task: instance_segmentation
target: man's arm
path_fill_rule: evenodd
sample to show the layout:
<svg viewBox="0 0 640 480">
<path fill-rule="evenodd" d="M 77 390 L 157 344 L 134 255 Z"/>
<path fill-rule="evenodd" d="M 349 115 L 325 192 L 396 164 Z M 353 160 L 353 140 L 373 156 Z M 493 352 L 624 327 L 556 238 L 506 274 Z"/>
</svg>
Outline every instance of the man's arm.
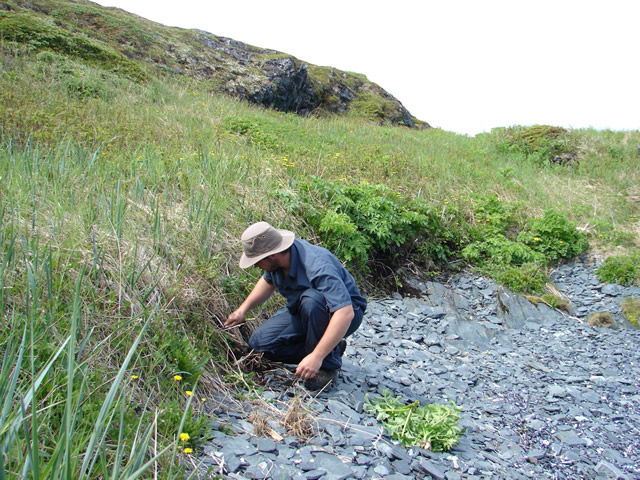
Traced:
<svg viewBox="0 0 640 480">
<path fill-rule="evenodd" d="M 354 317 L 354 313 L 352 305 L 348 305 L 335 311 L 330 320 L 326 330 L 316 347 L 311 353 L 301 360 L 295 372 L 296 376 L 306 379 L 314 377 L 319 370 L 325 357 L 335 348 L 346 333 Z"/>
<path fill-rule="evenodd" d="M 230 314 L 224 325 L 227 327 L 232 327 L 245 321 L 247 312 L 256 306 L 261 304 L 271 297 L 275 290 L 275 286 L 268 283 L 262 276 L 256 284 L 250 293 L 240 306 L 240 307 Z"/>
</svg>

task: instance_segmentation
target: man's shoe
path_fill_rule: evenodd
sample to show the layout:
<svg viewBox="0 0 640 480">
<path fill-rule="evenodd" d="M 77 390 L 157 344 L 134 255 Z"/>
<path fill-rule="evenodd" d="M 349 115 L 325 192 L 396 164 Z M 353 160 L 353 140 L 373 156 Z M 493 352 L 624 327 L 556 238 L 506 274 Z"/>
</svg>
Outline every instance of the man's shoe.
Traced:
<svg viewBox="0 0 640 480">
<path fill-rule="evenodd" d="M 339 371 L 338 369 L 320 369 L 316 375 L 313 378 L 305 380 L 304 383 L 305 388 L 312 391 L 318 391 L 323 389 L 333 382 L 334 382 L 338 375 Z"/>
<path fill-rule="evenodd" d="M 343 338 L 339 343 L 338 345 L 341 357 L 343 356 L 345 351 L 347 347 L 347 343 L 345 339 Z"/>
</svg>

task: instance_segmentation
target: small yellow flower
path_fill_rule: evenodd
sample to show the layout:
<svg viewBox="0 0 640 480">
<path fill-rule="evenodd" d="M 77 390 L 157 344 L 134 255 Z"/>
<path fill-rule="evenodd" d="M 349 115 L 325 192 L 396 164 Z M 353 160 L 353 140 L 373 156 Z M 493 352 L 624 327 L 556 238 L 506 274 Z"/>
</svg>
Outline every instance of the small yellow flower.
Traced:
<svg viewBox="0 0 640 480">
<path fill-rule="evenodd" d="M 184 392 L 186 393 L 185 394 L 188 396 L 192 396 L 192 391 L 188 390 Z"/>
<path fill-rule="evenodd" d="M 131 375 L 131 379 L 135 380 L 139 378 L 139 376 L 137 375 Z"/>
<path fill-rule="evenodd" d="M 194 451 L 190 448 L 185 448 L 184 451 L 185 454 L 190 454 Z"/>
<path fill-rule="evenodd" d="M 203 403 L 206 402 L 206 398 L 202 397 L 204 398 L 201 398 L 201 400 Z"/>
<path fill-rule="evenodd" d="M 537 242 L 541 241 L 540 240 L 540 238 L 536 237 L 534 237 L 534 241 Z"/>
<path fill-rule="evenodd" d="M 189 440 L 190 439 L 190 435 L 187 433 L 180 433 L 180 435 L 179 436 L 181 441 L 185 442 Z"/>
<path fill-rule="evenodd" d="M 173 379 L 176 381 L 180 381 L 182 380 L 182 376 L 180 375 L 174 375 Z"/>
</svg>

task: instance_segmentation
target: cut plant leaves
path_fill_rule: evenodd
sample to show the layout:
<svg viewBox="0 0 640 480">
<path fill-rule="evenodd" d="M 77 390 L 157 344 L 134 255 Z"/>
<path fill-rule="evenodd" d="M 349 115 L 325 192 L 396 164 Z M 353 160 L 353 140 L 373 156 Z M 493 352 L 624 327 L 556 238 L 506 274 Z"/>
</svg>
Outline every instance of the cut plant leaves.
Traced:
<svg viewBox="0 0 640 480">
<path fill-rule="evenodd" d="M 459 437 L 463 432 L 458 424 L 461 408 L 451 401 L 449 405 L 434 403 L 421 406 L 418 401 L 411 403 L 404 402 L 401 397 L 394 397 L 390 390 L 385 389 L 380 397 L 371 400 L 367 397 L 364 407 L 365 411 L 376 415 L 376 419 L 383 424 L 385 428 L 394 439 L 398 440 L 405 446 L 418 446 L 436 452 L 448 451 L 458 443 Z"/>
</svg>

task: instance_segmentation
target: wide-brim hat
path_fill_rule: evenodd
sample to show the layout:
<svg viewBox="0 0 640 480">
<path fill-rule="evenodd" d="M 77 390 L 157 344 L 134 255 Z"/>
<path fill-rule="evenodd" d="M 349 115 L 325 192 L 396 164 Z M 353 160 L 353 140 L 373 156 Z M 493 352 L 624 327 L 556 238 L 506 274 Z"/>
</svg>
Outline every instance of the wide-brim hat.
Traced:
<svg viewBox="0 0 640 480">
<path fill-rule="evenodd" d="M 295 237 L 294 233 L 287 230 L 274 228 L 267 222 L 262 221 L 249 226 L 243 233 L 241 238 L 243 249 L 243 253 L 239 262 L 239 266 L 244 269 L 250 267 L 269 255 L 279 253 L 287 249 L 293 244 Z"/>
</svg>

